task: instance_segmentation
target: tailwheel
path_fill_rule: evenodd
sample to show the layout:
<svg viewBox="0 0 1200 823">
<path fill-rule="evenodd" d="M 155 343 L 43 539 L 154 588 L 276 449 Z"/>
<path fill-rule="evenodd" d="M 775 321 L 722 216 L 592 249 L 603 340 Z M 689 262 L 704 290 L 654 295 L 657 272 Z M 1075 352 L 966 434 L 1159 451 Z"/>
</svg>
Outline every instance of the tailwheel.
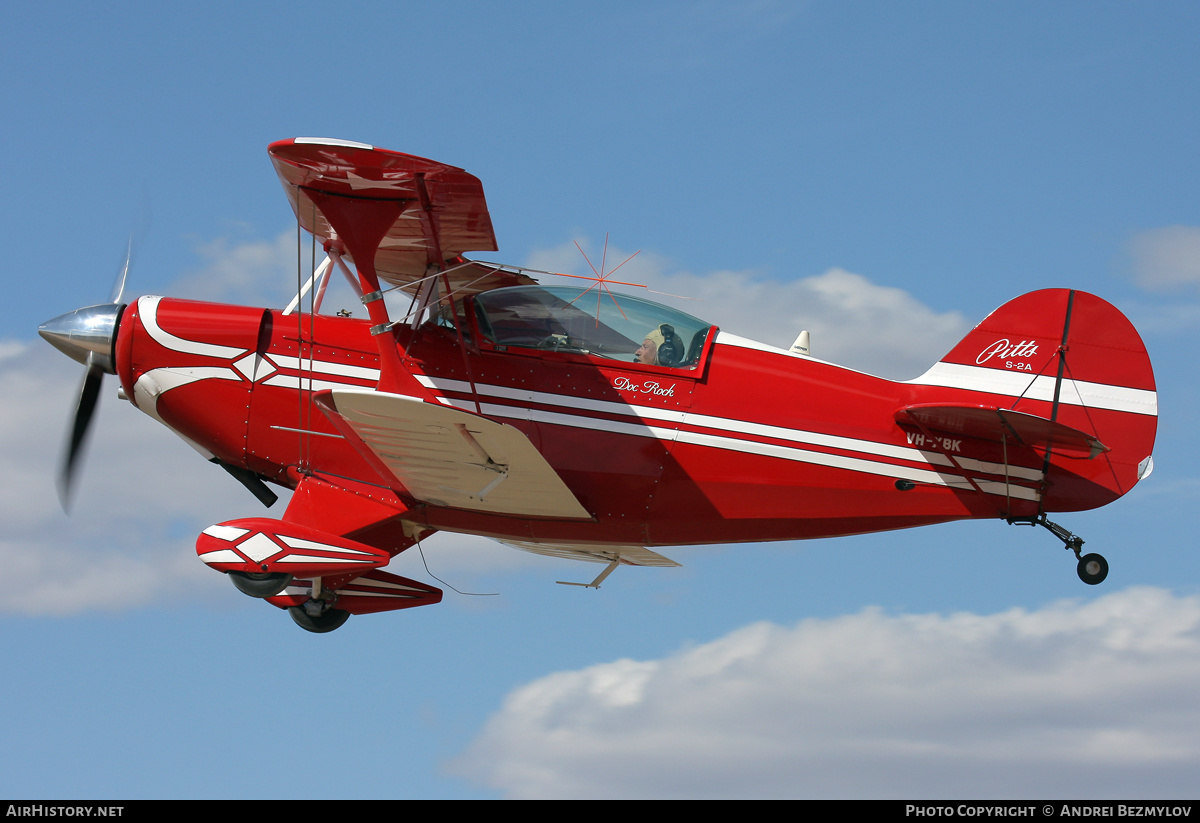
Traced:
<svg viewBox="0 0 1200 823">
<path fill-rule="evenodd" d="M 310 601 L 303 606 L 288 607 L 288 611 L 295 623 L 307 631 L 315 633 L 325 633 L 333 631 L 340 627 L 346 622 L 350 615 L 349 611 L 333 608 L 325 608 L 312 615 L 307 608 L 318 601 Z"/>
<path fill-rule="evenodd" d="M 1092 585 L 1100 584 L 1107 576 L 1109 569 L 1107 561 L 1102 555 L 1095 553 L 1090 553 L 1081 557 L 1078 562 L 1077 571 L 1079 578 L 1085 583 Z"/>
<path fill-rule="evenodd" d="M 251 573 L 235 571 L 231 571 L 227 573 L 230 580 L 237 589 L 247 595 L 258 598 L 269 598 L 281 593 L 291 582 L 293 578 L 292 574 L 282 573 Z"/>
</svg>

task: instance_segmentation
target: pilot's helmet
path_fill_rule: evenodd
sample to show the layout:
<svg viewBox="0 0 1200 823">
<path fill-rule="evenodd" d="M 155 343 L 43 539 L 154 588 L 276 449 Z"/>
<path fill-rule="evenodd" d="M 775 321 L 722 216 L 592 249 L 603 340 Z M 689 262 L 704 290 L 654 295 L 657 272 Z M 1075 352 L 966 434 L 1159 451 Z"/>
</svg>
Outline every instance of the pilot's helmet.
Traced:
<svg viewBox="0 0 1200 823">
<path fill-rule="evenodd" d="M 682 364 L 685 352 L 682 340 L 670 324 L 661 324 L 648 332 L 644 338 L 656 344 L 656 364 L 675 368 Z"/>
</svg>

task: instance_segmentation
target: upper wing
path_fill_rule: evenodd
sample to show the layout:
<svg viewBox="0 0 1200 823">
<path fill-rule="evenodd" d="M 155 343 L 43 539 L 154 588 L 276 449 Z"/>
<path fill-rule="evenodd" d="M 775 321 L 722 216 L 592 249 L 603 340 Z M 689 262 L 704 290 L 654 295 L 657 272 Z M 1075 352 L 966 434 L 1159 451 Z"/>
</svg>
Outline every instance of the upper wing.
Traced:
<svg viewBox="0 0 1200 823">
<path fill-rule="evenodd" d="M 344 436 L 386 476 L 390 475 L 414 498 L 433 505 L 500 514 L 547 518 L 592 519 L 589 513 L 523 433 L 513 427 L 471 413 L 406 396 L 375 391 L 350 389 L 320 392 L 314 399 Z"/>
<path fill-rule="evenodd" d="M 365 201 L 403 201 L 406 205 L 385 235 L 373 261 L 380 278 L 401 287 L 425 276 L 429 265 L 441 268 L 449 261 L 459 266 L 449 273 L 453 290 L 470 293 L 498 287 L 531 283 L 532 279 L 484 265 L 456 259 L 465 251 L 496 251 L 496 241 L 480 180 L 460 168 L 419 157 L 349 141 L 320 138 L 296 138 L 272 143 L 268 152 L 302 228 L 327 241 L 335 236 L 328 220 L 306 191 L 310 190 Z"/>
</svg>

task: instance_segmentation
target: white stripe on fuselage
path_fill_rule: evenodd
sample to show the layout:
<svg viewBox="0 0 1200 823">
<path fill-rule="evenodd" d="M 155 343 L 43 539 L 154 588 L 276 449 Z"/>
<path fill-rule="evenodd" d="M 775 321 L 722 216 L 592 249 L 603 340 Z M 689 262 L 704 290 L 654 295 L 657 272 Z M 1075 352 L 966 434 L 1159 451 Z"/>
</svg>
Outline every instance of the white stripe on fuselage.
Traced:
<svg viewBox="0 0 1200 823">
<path fill-rule="evenodd" d="M 372 388 L 353 383 L 328 380 L 321 380 L 313 378 L 308 375 L 276 374 L 265 380 L 261 381 L 261 385 L 265 385 L 279 388 L 300 389 L 315 392 L 338 389 L 351 388 L 357 389 Z"/>
<path fill-rule="evenodd" d="M 974 487 L 965 476 L 878 461 L 706 433 L 664 428 L 522 407 L 483 403 L 479 409 L 484 416 L 526 420 L 557 425 L 672 441 L 812 464 L 935 485 L 940 485 L 968 490 Z M 1038 500 L 1037 490 L 1012 484 L 1006 491 L 1004 483 L 974 478 L 976 483 L 984 492 L 1033 500 Z M 976 461 L 959 459 L 960 463 L 994 467 L 994 471 L 965 464 L 965 469 L 1003 475 L 1003 466 Z M 445 404 L 471 411 L 476 407 L 473 401 L 444 399 Z M 1027 473 L 1036 475 L 1039 480 L 1042 472 L 1018 467 L 1009 467 L 1010 476 Z M 916 450 L 910 450 L 920 455 L 922 460 L 932 457 L 946 459 L 939 455 L 925 455 Z"/>
<path fill-rule="evenodd" d="M 291 369 L 302 373 L 311 372 L 349 377 L 367 381 L 378 382 L 380 375 L 380 370 L 376 368 L 352 365 L 340 362 L 336 362 L 269 353 L 266 357 L 281 369 Z"/>
<path fill-rule="evenodd" d="M 162 346 L 171 350 L 185 353 L 218 358 L 236 358 L 249 350 L 181 338 L 161 328 L 157 319 L 157 310 L 162 296 L 144 296 L 138 299 L 139 318 L 150 337 Z"/>
<path fill-rule="evenodd" d="M 954 465 L 945 455 L 897 445 L 696 414 L 667 409 L 476 383 L 475 388 L 482 395 L 572 410 L 564 413 L 519 406 L 484 403 L 479 410 L 485 415 L 666 440 L 785 459 L 920 482 L 969 489 L 970 481 L 960 475 L 872 460 L 868 458 L 838 455 L 735 437 L 650 425 L 646 421 L 655 420 L 757 436 L 927 464 Z M 470 394 L 469 382 L 415 375 L 426 388 Z M 997 475 L 1006 474 L 1004 465 L 966 458 L 954 459 L 965 470 Z M 1010 465 L 1008 475 L 1014 479 L 1041 480 L 1041 470 Z M 583 410 L 637 418 L 637 423 L 616 421 L 574 413 Z M 1037 500 L 1037 491 L 1013 484 L 1010 495 Z M 470 411 L 476 409 L 472 400 L 442 398 L 443 403 Z M 1005 495 L 1004 484 L 975 479 L 984 490 Z"/>
</svg>

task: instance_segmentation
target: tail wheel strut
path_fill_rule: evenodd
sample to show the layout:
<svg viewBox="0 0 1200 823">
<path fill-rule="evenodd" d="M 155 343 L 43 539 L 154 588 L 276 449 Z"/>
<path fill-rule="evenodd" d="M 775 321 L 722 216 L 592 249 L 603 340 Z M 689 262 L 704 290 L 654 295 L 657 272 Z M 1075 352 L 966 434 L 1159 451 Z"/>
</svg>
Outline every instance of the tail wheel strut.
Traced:
<svg viewBox="0 0 1200 823">
<path fill-rule="evenodd" d="M 1098 553 L 1091 553 L 1083 555 L 1081 549 L 1085 542 L 1082 538 L 1048 519 L 1044 513 L 1036 517 L 1016 518 L 1007 518 L 1008 524 L 1040 525 L 1047 529 L 1064 543 L 1064 548 L 1074 552 L 1077 559 L 1077 574 L 1085 584 L 1096 585 L 1104 581 L 1107 576 L 1109 569 L 1106 559 Z"/>
</svg>

